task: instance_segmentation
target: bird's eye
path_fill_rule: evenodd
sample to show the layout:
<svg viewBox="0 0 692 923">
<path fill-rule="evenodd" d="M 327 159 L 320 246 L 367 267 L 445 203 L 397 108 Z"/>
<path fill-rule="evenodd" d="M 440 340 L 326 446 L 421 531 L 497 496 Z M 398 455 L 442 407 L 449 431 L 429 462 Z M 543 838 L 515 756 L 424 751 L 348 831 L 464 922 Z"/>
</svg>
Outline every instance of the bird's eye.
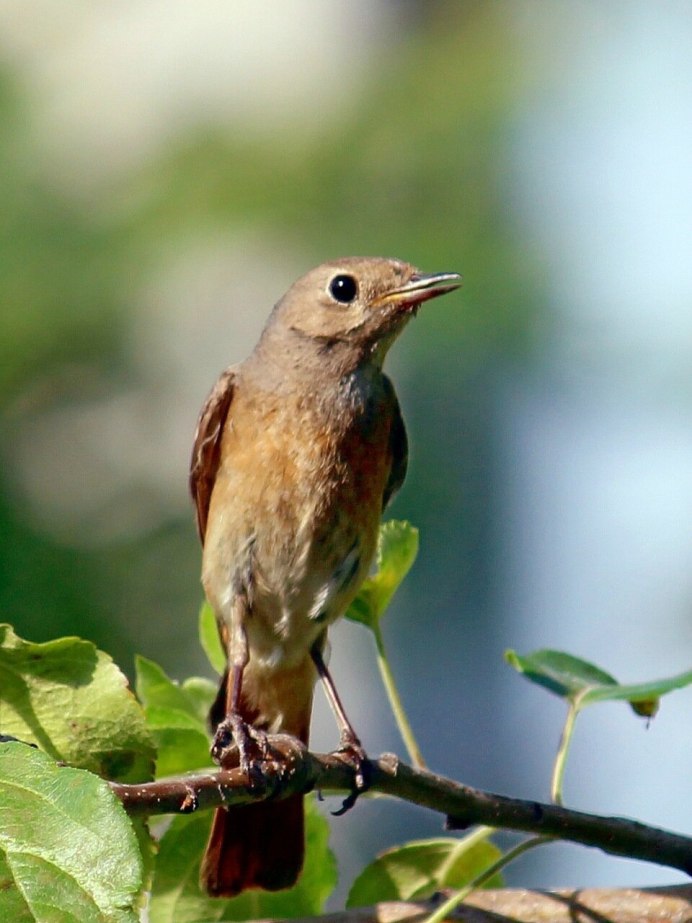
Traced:
<svg viewBox="0 0 692 923">
<path fill-rule="evenodd" d="M 329 285 L 329 292 L 335 300 L 343 304 L 351 303 L 357 297 L 357 284 L 355 279 L 349 275 L 337 275 L 331 281 Z"/>
</svg>

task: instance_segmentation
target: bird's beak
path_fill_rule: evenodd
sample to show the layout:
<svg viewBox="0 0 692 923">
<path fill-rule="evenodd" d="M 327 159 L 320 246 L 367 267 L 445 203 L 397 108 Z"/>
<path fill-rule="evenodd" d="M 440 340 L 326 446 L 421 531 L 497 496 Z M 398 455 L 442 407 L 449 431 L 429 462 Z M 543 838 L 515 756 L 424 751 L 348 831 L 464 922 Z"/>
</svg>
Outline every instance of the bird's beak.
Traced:
<svg viewBox="0 0 692 923">
<path fill-rule="evenodd" d="M 375 307 L 382 307 L 386 305 L 394 305 L 399 308 L 411 308 L 416 307 L 423 302 L 455 290 L 462 284 L 462 277 L 457 273 L 439 273 L 435 274 L 414 274 L 406 284 L 379 297 L 375 302 Z"/>
</svg>

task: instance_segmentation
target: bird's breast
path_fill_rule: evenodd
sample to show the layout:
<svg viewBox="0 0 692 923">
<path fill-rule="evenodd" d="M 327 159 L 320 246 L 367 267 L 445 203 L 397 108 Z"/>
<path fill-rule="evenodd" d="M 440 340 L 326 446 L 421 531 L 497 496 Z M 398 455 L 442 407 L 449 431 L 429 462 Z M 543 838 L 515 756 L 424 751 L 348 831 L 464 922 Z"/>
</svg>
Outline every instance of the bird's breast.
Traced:
<svg viewBox="0 0 692 923">
<path fill-rule="evenodd" d="M 343 613 L 369 569 L 374 554 L 383 494 L 391 466 L 388 441 L 392 415 L 384 393 L 349 384 L 329 402 L 326 395 L 294 394 L 280 399 L 274 395 L 238 395 L 224 433 L 221 462 L 212 494 L 203 563 L 203 580 L 208 597 L 218 612 L 228 613 L 239 579 L 247 581 L 253 611 L 247 627 L 251 647 L 264 650 L 267 658 L 285 660 L 305 651 L 330 622 Z"/>
</svg>

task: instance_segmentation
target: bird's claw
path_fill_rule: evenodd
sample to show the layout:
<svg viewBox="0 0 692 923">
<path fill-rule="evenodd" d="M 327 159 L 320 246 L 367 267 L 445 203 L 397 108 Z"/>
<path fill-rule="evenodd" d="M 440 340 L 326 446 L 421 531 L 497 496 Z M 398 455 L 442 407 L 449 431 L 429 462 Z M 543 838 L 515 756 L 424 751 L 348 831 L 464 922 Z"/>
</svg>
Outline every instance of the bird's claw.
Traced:
<svg viewBox="0 0 692 923">
<path fill-rule="evenodd" d="M 354 788 L 344 800 L 340 809 L 332 812 L 333 816 L 342 816 L 354 806 L 358 797 L 369 788 L 370 783 L 369 779 L 370 769 L 368 757 L 358 738 L 350 735 L 342 735 L 341 746 L 337 752 L 355 771 Z"/>
<path fill-rule="evenodd" d="M 238 714 L 229 714 L 217 726 L 211 750 L 211 756 L 216 763 L 225 768 L 230 768 L 236 765 L 247 774 L 252 784 L 260 780 L 261 774 L 260 763 L 266 760 L 270 753 L 267 735 L 264 731 L 249 724 Z"/>
</svg>

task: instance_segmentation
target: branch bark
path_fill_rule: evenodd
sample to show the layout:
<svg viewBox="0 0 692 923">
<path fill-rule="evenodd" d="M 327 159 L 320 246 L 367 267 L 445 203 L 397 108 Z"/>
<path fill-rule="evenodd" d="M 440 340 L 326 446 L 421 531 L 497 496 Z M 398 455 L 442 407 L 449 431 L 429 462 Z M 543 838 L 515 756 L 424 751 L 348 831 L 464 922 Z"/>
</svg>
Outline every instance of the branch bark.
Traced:
<svg viewBox="0 0 692 923">
<path fill-rule="evenodd" d="M 461 829 L 478 824 L 556 838 L 600 849 L 608 854 L 638 859 L 678 869 L 692 875 L 692 838 L 624 818 L 595 815 L 541 802 L 516 799 L 478 790 L 427 771 L 415 769 L 399 761 L 395 755 L 386 754 L 367 763 L 368 790 L 404 800 L 446 815 L 448 829 Z M 284 797 L 317 789 L 324 792 L 352 792 L 355 784 L 355 770 L 343 754 L 313 754 L 292 737 L 277 735 L 269 738 L 271 756 L 252 777 L 237 767 L 182 776 L 138 785 L 111 783 L 112 789 L 130 814 L 188 813 L 224 804 L 233 805 Z"/>
<path fill-rule="evenodd" d="M 643 923 L 647 921 L 659 923 L 690 923 L 692 903 L 692 886 L 679 886 L 667 888 L 562 890 L 549 892 L 522 889 L 479 890 L 475 892 L 450 914 L 448 919 L 465 923 L 568 923 Z M 304 918 L 303 923 L 422 923 L 437 907 L 435 900 L 410 902 L 384 902 L 372 907 L 358 908 L 311 918 Z"/>
</svg>

